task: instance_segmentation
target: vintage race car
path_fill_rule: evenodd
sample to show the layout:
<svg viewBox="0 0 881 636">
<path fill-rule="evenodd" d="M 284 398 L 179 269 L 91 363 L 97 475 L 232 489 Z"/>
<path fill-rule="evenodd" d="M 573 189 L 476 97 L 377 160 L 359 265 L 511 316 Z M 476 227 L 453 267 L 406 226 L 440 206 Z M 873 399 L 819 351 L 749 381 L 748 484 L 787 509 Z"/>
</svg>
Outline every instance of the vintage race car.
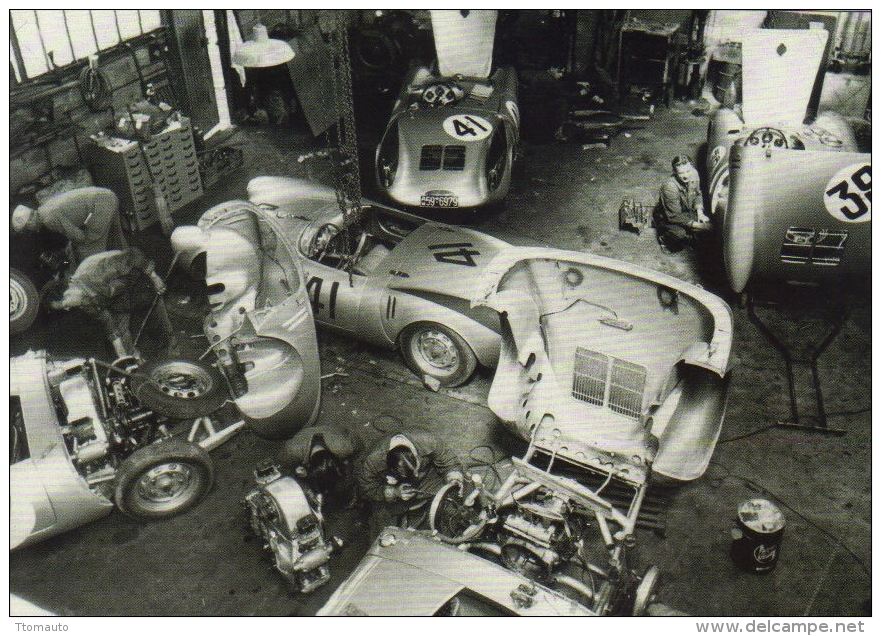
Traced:
<svg viewBox="0 0 881 636">
<path fill-rule="evenodd" d="M 608 614 L 582 604 L 578 595 L 586 586 L 575 580 L 561 576 L 559 583 L 551 587 L 480 556 L 440 541 L 426 532 L 389 526 L 383 530 L 355 571 L 336 590 L 325 605 L 317 612 L 317 616 L 454 616 L 458 617 L 509 616 L 595 616 Z M 607 608 L 613 605 L 621 615 L 682 615 L 656 600 L 655 587 L 657 580 L 654 574 L 643 579 L 626 599 L 608 597 L 592 599 L 593 605 Z"/>
<path fill-rule="evenodd" d="M 503 201 L 510 188 L 513 162 L 517 152 L 520 130 L 516 73 L 512 67 L 502 67 L 486 78 L 464 77 L 444 77 L 423 67 L 412 70 L 393 109 L 392 115 L 376 151 L 376 179 L 381 190 L 399 204 L 424 208 L 473 208 Z"/>
<path fill-rule="evenodd" d="M 708 127 L 707 166 L 711 218 L 722 231 L 724 256 L 729 282 L 734 290 L 741 293 L 751 279 L 808 282 L 827 282 L 866 274 L 870 267 L 871 235 L 871 140 L 870 123 L 826 111 L 808 120 L 809 102 L 828 34 L 824 29 L 789 30 L 779 29 L 757 29 L 744 36 L 742 44 L 742 105 L 719 108 Z M 780 79 L 786 77 L 783 95 Z"/>
<path fill-rule="evenodd" d="M 500 254 L 484 271 L 484 289 L 474 297 L 474 305 L 490 307 L 502 315 L 502 349 L 487 405 L 513 433 L 531 442 L 529 461 L 549 471 L 547 462 L 618 479 L 641 491 L 652 476 L 678 481 L 696 480 L 706 470 L 722 426 L 727 400 L 729 358 L 733 337 L 731 309 L 718 297 L 694 285 L 648 269 L 615 260 L 575 252 L 537 248 L 516 248 Z"/>
<path fill-rule="evenodd" d="M 10 549 L 26 546 L 108 515 L 115 505 L 128 515 L 143 519 L 167 518 L 193 506 L 210 490 L 215 470 L 207 451 L 223 442 L 242 426 L 238 423 L 216 430 L 209 416 L 226 401 L 226 392 L 217 370 L 201 363 L 185 360 L 168 360 L 136 366 L 130 360 L 109 365 L 93 359 L 50 360 L 44 352 L 30 352 L 10 359 Z M 192 423 L 188 434 L 173 437 L 174 427 L 186 420 Z"/>
<path fill-rule="evenodd" d="M 387 526 L 355 570 L 337 589 L 317 614 L 323 616 L 545 616 L 553 615 L 584 616 L 594 615 L 586 607 L 562 594 L 492 562 L 443 543 L 423 532 Z"/>
<path fill-rule="evenodd" d="M 471 208 L 502 202 L 510 189 L 513 162 L 518 150 L 520 127 L 516 71 L 510 67 L 492 68 L 497 14 L 496 10 L 431 10 L 431 19 L 436 58 L 431 68 L 423 66 L 411 70 L 393 108 L 391 118 L 376 150 L 376 178 L 380 189 L 398 204 L 423 208 Z"/>
<path fill-rule="evenodd" d="M 248 184 L 249 201 L 233 201 L 216 206 L 202 216 L 197 227 L 180 227 L 172 234 L 172 242 L 184 263 L 192 263 L 200 252 L 207 253 L 207 280 L 212 310 L 204 330 L 224 363 L 220 367 L 232 375 L 247 364 L 244 374 L 247 390 L 236 401 L 248 417 L 259 407 L 266 418 L 280 420 L 285 401 L 307 382 L 314 382 L 307 392 L 317 398 L 319 372 L 316 345 L 302 337 L 298 343 L 291 341 L 296 328 L 282 310 L 287 306 L 297 311 L 297 322 L 314 316 L 315 323 L 381 346 L 399 347 L 408 365 L 421 377 L 429 376 L 444 386 L 456 386 L 468 380 L 478 364 L 494 367 L 499 351 L 498 315 L 490 309 L 470 309 L 469 301 L 484 265 L 509 244 L 476 231 L 433 222 L 370 202 L 364 202 L 359 221 L 346 227 L 332 188 L 285 177 L 257 177 Z M 276 365 L 278 381 L 258 384 L 251 379 L 261 373 L 261 365 Z M 263 325 L 254 338 L 252 326 L 239 332 L 243 317 L 261 316 L 251 323 Z M 300 305 L 292 295 L 306 297 L 308 291 L 312 302 Z M 301 417 L 317 401 L 302 402 Z M 254 356 L 256 342 L 266 357 L 261 361 Z M 303 283 L 293 275 L 302 268 Z M 289 345 L 300 354 L 286 353 Z"/>
</svg>

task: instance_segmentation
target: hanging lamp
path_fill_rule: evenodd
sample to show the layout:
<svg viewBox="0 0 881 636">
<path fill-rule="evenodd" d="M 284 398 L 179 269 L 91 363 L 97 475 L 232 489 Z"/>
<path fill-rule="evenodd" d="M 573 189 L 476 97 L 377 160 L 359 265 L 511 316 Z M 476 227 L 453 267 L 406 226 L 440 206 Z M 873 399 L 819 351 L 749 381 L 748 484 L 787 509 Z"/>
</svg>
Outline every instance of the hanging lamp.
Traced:
<svg viewBox="0 0 881 636">
<path fill-rule="evenodd" d="M 248 68 L 262 68 L 274 66 L 286 63 L 295 57 L 295 53 L 291 46 L 285 41 L 269 38 L 266 26 L 258 24 L 253 27 L 253 39 L 242 43 L 236 50 L 232 57 L 232 64 Z"/>
</svg>

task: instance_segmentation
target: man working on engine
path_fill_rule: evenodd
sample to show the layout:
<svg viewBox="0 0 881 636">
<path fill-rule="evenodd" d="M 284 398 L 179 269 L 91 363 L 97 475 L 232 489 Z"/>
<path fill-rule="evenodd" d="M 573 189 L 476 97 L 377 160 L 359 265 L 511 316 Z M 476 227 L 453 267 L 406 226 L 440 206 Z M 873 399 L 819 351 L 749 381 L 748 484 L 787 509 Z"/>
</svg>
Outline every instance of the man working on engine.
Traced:
<svg viewBox="0 0 881 636">
<path fill-rule="evenodd" d="M 420 518 L 436 492 L 447 482 L 463 483 L 464 475 L 461 464 L 456 454 L 431 433 L 417 429 L 387 434 L 379 440 L 368 454 L 358 472 L 358 486 L 363 497 L 374 505 L 370 521 L 371 536 L 377 536 L 384 526 L 401 523 L 403 518 L 411 514 Z M 408 525 L 417 525 L 410 517 Z"/>
<path fill-rule="evenodd" d="M 119 202 L 117 196 L 109 189 L 97 187 L 84 187 L 57 194 L 44 201 L 36 210 L 20 204 L 12 213 L 12 225 L 14 230 L 18 232 L 25 230 L 36 231 L 43 227 L 66 237 L 70 243 L 71 256 L 74 263 L 78 263 L 91 256 L 108 249 L 123 248 L 129 246 L 123 235 L 119 214 Z"/>
<path fill-rule="evenodd" d="M 710 219 L 704 214 L 699 175 L 690 157 L 679 155 L 672 159 L 673 174 L 666 180 L 661 189 L 659 200 L 653 215 L 659 243 L 668 250 L 674 252 L 681 250 L 685 246 L 693 243 L 696 232 L 704 231 L 710 229 Z"/>
<path fill-rule="evenodd" d="M 355 490 L 354 479 L 349 469 L 350 460 L 360 449 L 361 443 L 343 428 L 331 425 L 314 425 L 300 430 L 289 440 L 284 443 L 278 457 L 280 465 L 288 472 L 294 474 L 305 482 L 313 492 L 329 498 L 332 504 L 350 507 L 355 502 Z"/>
<path fill-rule="evenodd" d="M 77 267 L 61 300 L 51 301 L 52 309 L 64 309 L 79 308 L 101 322 L 117 356 L 139 356 L 130 328 L 132 314 L 141 311 L 148 311 L 158 337 L 166 339 L 173 345 L 173 330 L 163 302 L 150 293 L 152 289 L 158 296 L 166 292 L 165 283 L 154 270 L 154 264 L 137 248 L 127 248 L 123 250 L 104 251 L 88 257 Z"/>
</svg>

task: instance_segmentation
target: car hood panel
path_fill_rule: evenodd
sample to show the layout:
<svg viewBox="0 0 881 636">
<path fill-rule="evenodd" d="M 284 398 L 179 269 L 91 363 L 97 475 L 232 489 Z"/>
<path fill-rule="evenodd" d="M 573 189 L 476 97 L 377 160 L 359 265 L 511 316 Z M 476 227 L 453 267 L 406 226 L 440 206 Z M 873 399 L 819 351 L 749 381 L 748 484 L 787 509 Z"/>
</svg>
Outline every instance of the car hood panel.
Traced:
<svg viewBox="0 0 881 636">
<path fill-rule="evenodd" d="M 427 222 L 405 237 L 387 259 L 388 268 L 407 275 L 393 278 L 389 285 L 392 289 L 425 291 L 469 300 L 476 291 L 484 269 L 508 243 L 490 236 L 461 227 L 443 226 Z"/>
</svg>

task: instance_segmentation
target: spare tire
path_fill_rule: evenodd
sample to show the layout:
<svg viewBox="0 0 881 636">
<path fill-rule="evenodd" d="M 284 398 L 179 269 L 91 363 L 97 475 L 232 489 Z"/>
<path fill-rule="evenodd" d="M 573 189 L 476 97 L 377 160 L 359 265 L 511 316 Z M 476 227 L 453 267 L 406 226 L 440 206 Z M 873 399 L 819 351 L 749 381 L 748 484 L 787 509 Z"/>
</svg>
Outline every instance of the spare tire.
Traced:
<svg viewBox="0 0 881 636">
<path fill-rule="evenodd" d="M 188 419 L 209 415 L 221 407 L 229 398 L 223 378 L 217 369 L 201 361 L 176 358 L 167 358 L 143 364 L 132 377 L 132 390 L 143 405 L 162 415 L 178 419 Z"/>
</svg>

